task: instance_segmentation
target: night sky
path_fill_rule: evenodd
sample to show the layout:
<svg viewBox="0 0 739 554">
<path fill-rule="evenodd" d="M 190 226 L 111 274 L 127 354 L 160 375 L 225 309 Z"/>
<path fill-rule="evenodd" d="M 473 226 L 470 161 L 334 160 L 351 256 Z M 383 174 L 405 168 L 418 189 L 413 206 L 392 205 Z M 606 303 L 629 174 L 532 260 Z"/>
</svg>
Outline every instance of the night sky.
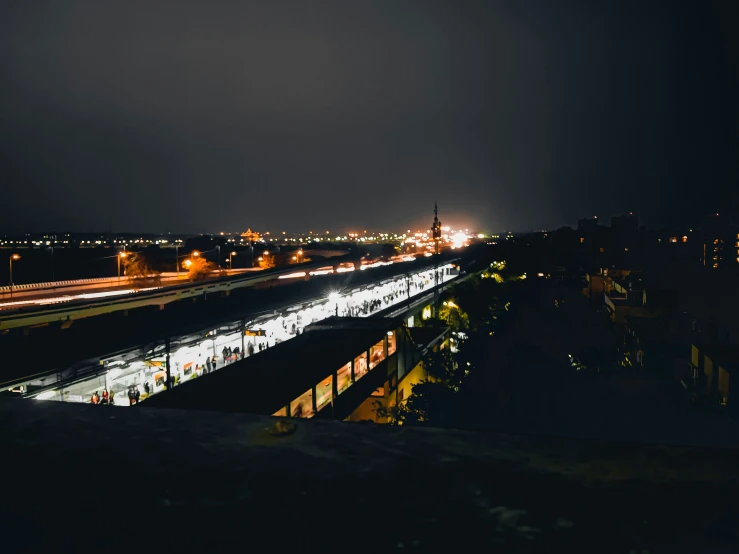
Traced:
<svg viewBox="0 0 739 554">
<path fill-rule="evenodd" d="M 8 232 L 40 230 L 215 232 L 253 228 L 272 231 L 398 229 L 429 224 L 435 199 L 443 222 L 486 230 L 550 228 L 576 223 L 578 217 L 635 211 L 650 225 L 679 224 L 697 213 L 729 209 L 739 187 L 739 73 L 734 2 L 513 0 L 506 2 L 478 1 L 196 1 L 4 0 L 0 10 L 0 230 Z"/>
</svg>

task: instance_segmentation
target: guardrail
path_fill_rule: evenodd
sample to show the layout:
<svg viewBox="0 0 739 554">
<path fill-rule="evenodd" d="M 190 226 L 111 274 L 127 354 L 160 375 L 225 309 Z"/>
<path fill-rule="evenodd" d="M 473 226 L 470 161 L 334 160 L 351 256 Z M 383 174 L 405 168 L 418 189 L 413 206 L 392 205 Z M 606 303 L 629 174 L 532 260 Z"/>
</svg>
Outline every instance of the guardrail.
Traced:
<svg viewBox="0 0 739 554">
<path fill-rule="evenodd" d="M 90 278 L 50 282 L 19 284 L 12 287 L 8 286 L 0 286 L 0 298 L 9 297 L 11 292 L 13 296 L 29 295 L 29 293 L 42 293 L 46 291 L 61 289 L 66 290 L 72 290 L 83 287 L 98 288 L 108 285 L 110 286 L 123 285 L 135 285 L 139 280 L 154 279 L 158 279 L 166 281 L 188 280 L 188 272 L 167 272 L 156 275 L 137 277 L 131 277 L 127 276 L 115 277 Z M 237 269 L 235 270 L 224 270 L 230 275 L 242 273 L 248 273 L 258 270 L 246 269 Z M 212 273 L 217 274 L 222 271 L 217 270 Z"/>
<path fill-rule="evenodd" d="M 92 278 L 71 280 L 39 283 L 17 284 L 12 287 L 8 286 L 0 286 L 0 294 L 12 291 L 14 292 L 33 289 L 44 290 L 42 289 L 56 288 L 77 285 L 81 285 L 99 283 L 108 283 L 127 282 L 130 277 L 119 277 L 109 278 L 105 277 L 103 278 Z"/>
</svg>

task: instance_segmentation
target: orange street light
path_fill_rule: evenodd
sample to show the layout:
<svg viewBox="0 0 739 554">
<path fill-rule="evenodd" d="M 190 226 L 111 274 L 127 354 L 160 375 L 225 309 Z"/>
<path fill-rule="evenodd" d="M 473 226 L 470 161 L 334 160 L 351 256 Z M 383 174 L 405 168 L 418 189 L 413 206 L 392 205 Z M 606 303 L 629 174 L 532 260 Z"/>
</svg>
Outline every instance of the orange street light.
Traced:
<svg viewBox="0 0 739 554">
<path fill-rule="evenodd" d="M 197 250 L 195 250 L 190 254 L 194 257 L 198 257 L 200 256 L 200 252 Z"/>
<path fill-rule="evenodd" d="M 117 258 L 118 274 L 118 278 L 120 281 L 121 273 L 121 259 L 125 258 L 128 254 L 124 251 L 125 252 L 119 252 Z"/>
<path fill-rule="evenodd" d="M 10 294 L 12 298 L 13 288 L 13 278 L 12 273 L 13 261 L 16 261 L 21 259 L 21 257 L 18 253 L 14 253 L 10 255 L 9 260 L 9 274 L 10 290 Z"/>
<path fill-rule="evenodd" d="M 264 251 L 263 255 L 266 256 L 268 256 L 269 255 L 269 251 Z"/>
<path fill-rule="evenodd" d="M 231 251 L 229 257 L 229 265 L 231 270 L 233 269 L 232 264 L 232 258 L 237 255 L 237 252 L 233 251 Z"/>
<path fill-rule="evenodd" d="M 187 259 L 185 260 L 184 260 L 183 264 L 186 268 L 190 268 L 192 266 L 192 262 L 193 263 L 191 259 Z"/>
</svg>

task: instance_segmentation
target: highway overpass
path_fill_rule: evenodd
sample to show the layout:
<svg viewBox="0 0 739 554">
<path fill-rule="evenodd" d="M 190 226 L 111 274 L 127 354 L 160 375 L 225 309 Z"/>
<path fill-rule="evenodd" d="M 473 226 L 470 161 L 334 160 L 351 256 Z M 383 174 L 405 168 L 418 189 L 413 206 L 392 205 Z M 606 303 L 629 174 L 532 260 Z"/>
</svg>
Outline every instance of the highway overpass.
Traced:
<svg viewBox="0 0 739 554">
<path fill-rule="evenodd" d="M 326 260 L 258 271 L 239 271 L 223 277 L 219 277 L 193 282 L 183 282 L 180 276 L 166 275 L 161 285 L 150 279 L 132 280 L 118 288 L 110 279 L 94 280 L 85 283 L 71 282 L 59 286 L 39 287 L 27 287 L 20 292 L 40 297 L 22 304 L 6 303 L 6 309 L 0 309 L 0 331 L 59 323 L 64 327 L 71 325 L 76 320 L 149 306 L 156 306 L 162 309 L 169 303 L 197 298 L 210 294 L 228 294 L 237 289 L 255 286 L 272 280 L 309 278 L 335 272 L 354 271 L 353 262 L 336 258 L 328 266 Z M 106 287 L 113 287 L 108 292 L 97 290 Z M 14 292 L 14 303 L 18 293 Z M 79 292 L 90 289 L 89 293 Z M 73 290 L 75 294 L 66 294 Z M 137 285 L 141 288 L 130 288 Z"/>
</svg>

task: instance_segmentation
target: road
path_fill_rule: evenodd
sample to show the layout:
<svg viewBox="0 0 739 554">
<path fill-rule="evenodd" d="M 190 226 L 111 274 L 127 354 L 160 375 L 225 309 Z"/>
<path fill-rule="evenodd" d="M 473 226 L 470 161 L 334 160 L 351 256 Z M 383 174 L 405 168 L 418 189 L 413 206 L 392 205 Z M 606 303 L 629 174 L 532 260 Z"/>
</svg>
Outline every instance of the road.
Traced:
<svg viewBox="0 0 739 554">
<path fill-rule="evenodd" d="M 126 295 L 181 284 L 187 282 L 187 273 L 178 274 L 173 272 L 162 274 L 157 284 L 144 280 L 142 285 L 133 286 L 127 278 L 93 279 L 66 282 L 54 287 L 52 283 L 39 283 L 15 288 L 12 295 L 8 291 L 0 292 L 0 310 L 14 309 L 37 305 L 49 305 L 81 300 L 89 300 Z M 254 271 L 260 271 L 261 268 L 248 269 L 225 270 L 226 275 L 237 275 Z"/>
</svg>

